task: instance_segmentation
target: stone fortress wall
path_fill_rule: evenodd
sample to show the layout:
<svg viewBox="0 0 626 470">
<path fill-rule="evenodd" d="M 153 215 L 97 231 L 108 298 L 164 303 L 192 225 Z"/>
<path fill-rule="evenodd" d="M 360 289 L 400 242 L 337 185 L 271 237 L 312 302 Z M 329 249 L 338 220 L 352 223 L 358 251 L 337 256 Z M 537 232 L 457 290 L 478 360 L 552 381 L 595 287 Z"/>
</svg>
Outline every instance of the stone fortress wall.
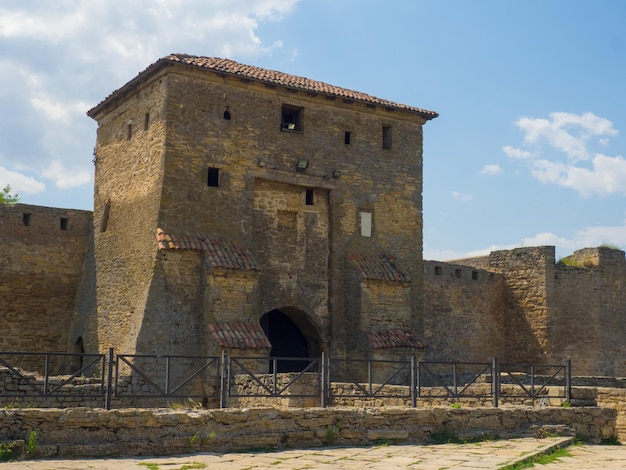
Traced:
<svg viewBox="0 0 626 470">
<path fill-rule="evenodd" d="M 626 294 L 623 285 L 626 275 L 626 260 L 623 251 L 606 247 L 584 248 L 556 263 L 554 246 L 542 246 L 492 252 L 487 256 L 444 263 L 425 261 L 425 325 L 424 338 L 429 345 L 427 356 L 428 360 L 484 361 L 491 355 L 508 362 L 561 364 L 571 358 L 574 375 L 626 376 Z"/>
<path fill-rule="evenodd" d="M 605 247 L 585 248 L 556 263 L 554 246 L 521 248 L 494 252 L 487 256 L 450 262 L 424 261 L 424 324 L 421 337 L 428 344 L 424 360 L 489 361 L 493 356 L 507 362 L 560 364 L 571 358 L 574 376 L 626 376 L 626 295 L 623 284 L 626 274 L 626 260 L 623 251 Z M 0 338 L 0 351 L 50 351 L 81 352 L 83 338 L 98 327 L 85 322 L 84 311 L 93 311 L 95 307 L 87 294 L 95 280 L 92 272 L 93 254 L 91 231 L 92 212 L 17 204 L 0 207 L 0 301 L 3 315 Z M 170 289 L 196 289 L 191 280 L 198 279 L 196 251 L 167 254 L 176 259 L 177 272 L 168 279 L 180 279 L 179 287 L 169 285 Z M 249 274 L 237 279 L 241 292 L 221 289 L 231 293 L 234 299 L 224 299 L 224 308 L 235 308 L 238 299 L 242 302 L 249 297 Z M 233 274 L 216 272 L 213 288 L 219 290 L 220 278 Z M 183 262 L 189 255 L 195 259 Z M 182 269 L 189 265 L 189 274 Z"/>
<path fill-rule="evenodd" d="M 14 206 L 0 205 L 0 310 L 2 317 L 0 325 L 0 351 L 80 351 L 82 341 L 79 337 L 70 335 L 70 327 L 77 324 L 76 315 L 78 307 L 84 310 L 91 308 L 81 296 L 86 284 L 94 281 L 87 263 L 92 246 L 92 212 L 18 204 Z"/>
</svg>

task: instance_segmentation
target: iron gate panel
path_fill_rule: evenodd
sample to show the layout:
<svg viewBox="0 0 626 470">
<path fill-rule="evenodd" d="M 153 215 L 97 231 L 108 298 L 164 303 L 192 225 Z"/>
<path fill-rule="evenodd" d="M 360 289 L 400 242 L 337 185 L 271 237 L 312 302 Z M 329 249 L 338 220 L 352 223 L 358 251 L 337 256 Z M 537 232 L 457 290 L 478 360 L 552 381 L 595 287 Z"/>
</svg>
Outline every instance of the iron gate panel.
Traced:
<svg viewBox="0 0 626 470">
<path fill-rule="evenodd" d="M 17 379 L 18 390 L 14 392 L 4 390 L 1 395 L 5 397 L 38 397 L 43 398 L 56 397 L 79 398 L 104 398 L 106 386 L 105 379 L 105 373 L 106 367 L 104 354 L 66 353 L 44 352 L 0 352 L 0 364 L 7 368 L 10 376 Z M 75 373 L 52 376 L 50 372 L 52 359 L 69 358 L 78 358 L 83 363 Z M 43 375 L 31 372 L 22 372 L 11 358 L 27 357 L 36 358 L 40 356 L 43 360 Z M 90 359 L 85 366 L 84 359 Z"/>
<path fill-rule="evenodd" d="M 321 373 L 322 367 L 320 358 L 285 357 L 269 357 L 229 356 L 226 361 L 225 382 L 226 393 L 228 397 L 237 398 L 255 397 L 260 398 L 304 398 L 319 397 L 322 384 Z M 294 384 L 303 382 L 305 377 L 310 377 L 313 372 L 316 376 L 317 390 L 313 393 L 286 393 Z M 245 377 L 257 385 L 265 393 L 239 393 L 235 391 L 237 385 L 236 381 L 240 377 Z M 307 366 L 300 372 L 278 372 L 278 361 L 308 362 Z M 262 368 L 273 372 L 264 373 L 256 372 Z M 287 379 L 285 384 L 279 383 L 280 379 Z M 259 367 L 265 363 L 266 367 Z"/>
<path fill-rule="evenodd" d="M 418 369 L 418 397 L 423 398 L 450 398 L 454 399 L 465 398 L 493 398 L 493 387 L 490 386 L 488 393 L 484 391 L 474 392 L 477 388 L 479 378 L 489 375 L 493 377 L 493 367 L 492 363 L 468 362 L 420 362 Z M 441 394 L 434 393 L 438 389 L 442 390 Z M 429 390 L 431 394 L 426 394 L 424 390 Z M 481 383 L 492 385 L 485 381 Z"/>
<path fill-rule="evenodd" d="M 220 358 L 216 356 L 156 355 L 117 355 L 115 362 L 114 394 L 116 398 L 203 398 L 209 396 L 218 396 L 219 391 L 220 363 Z M 215 388 L 215 392 L 209 394 L 206 389 L 211 386 Z M 206 371 L 207 375 L 202 377 Z M 126 371 L 127 375 L 122 374 Z"/>
<path fill-rule="evenodd" d="M 343 398 L 405 398 L 412 399 L 414 386 L 414 360 L 367 360 L 345 359 L 331 359 L 329 369 L 330 377 L 338 377 L 344 382 L 355 386 L 362 395 L 348 394 L 344 394 L 333 392 L 331 387 L 329 387 L 329 393 L 332 397 Z M 374 383 L 373 376 L 375 372 L 372 367 L 378 364 L 389 366 L 391 369 L 388 374 L 383 374 L 380 383 Z M 367 372 L 367 379 L 363 380 L 358 377 L 358 373 L 348 369 L 345 365 L 365 365 Z M 389 390 L 392 386 L 402 387 L 406 387 L 406 394 L 396 392 L 384 393 Z"/>
</svg>

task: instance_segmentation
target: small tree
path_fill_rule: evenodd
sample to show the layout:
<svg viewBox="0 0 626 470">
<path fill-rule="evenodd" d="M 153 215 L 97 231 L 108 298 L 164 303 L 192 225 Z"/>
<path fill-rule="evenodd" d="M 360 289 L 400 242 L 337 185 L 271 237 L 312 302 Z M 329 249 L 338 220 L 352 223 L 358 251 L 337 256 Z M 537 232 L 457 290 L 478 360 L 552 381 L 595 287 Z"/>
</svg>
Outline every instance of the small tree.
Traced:
<svg viewBox="0 0 626 470">
<path fill-rule="evenodd" d="M 19 202 L 21 198 L 18 194 L 11 194 L 11 189 L 10 185 L 6 185 L 0 192 L 0 204 L 10 205 L 11 206 Z"/>
</svg>

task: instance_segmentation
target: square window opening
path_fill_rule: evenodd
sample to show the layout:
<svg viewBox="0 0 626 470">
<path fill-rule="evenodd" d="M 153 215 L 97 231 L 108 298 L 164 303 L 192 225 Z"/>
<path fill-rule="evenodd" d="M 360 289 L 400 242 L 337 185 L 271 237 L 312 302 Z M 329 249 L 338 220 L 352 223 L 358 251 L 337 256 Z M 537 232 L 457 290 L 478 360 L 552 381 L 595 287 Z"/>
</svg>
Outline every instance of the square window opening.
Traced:
<svg viewBox="0 0 626 470">
<path fill-rule="evenodd" d="M 315 193 L 313 189 L 307 189 L 306 191 L 305 200 L 305 204 L 308 205 L 314 205 L 314 195 Z"/>
<path fill-rule="evenodd" d="M 69 219 L 67 218 L 61 218 L 60 221 L 60 229 L 63 230 L 68 230 L 69 223 Z"/>
<path fill-rule="evenodd" d="M 282 130 L 297 131 L 303 131 L 302 115 L 303 117 L 303 108 L 289 105 L 282 105 L 281 128 Z"/>
<path fill-rule="evenodd" d="M 209 169 L 208 167 L 208 174 L 207 185 L 210 187 L 219 187 L 219 169 L 210 167 Z"/>
<path fill-rule="evenodd" d="M 392 147 L 392 130 L 391 126 L 383 126 L 382 131 L 383 145 L 382 143 L 383 149 L 391 149 Z"/>
<path fill-rule="evenodd" d="M 442 274 L 442 270 L 441 266 L 436 266 L 435 269 L 435 275 L 440 275 Z"/>
</svg>

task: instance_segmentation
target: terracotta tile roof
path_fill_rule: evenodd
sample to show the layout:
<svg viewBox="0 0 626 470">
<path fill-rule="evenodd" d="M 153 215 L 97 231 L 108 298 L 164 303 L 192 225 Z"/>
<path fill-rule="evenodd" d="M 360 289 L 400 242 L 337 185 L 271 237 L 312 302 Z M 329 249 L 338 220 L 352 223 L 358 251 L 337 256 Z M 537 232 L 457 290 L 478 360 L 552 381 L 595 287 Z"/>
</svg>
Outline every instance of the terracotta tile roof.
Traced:
<svg viewBox="0 0 626 470">
<path fill-rule="evenodd" d="M 248 248 L 241 244 L 231 240 L 227 240 L 209 235 L 205 235 L 186 232 L 178 235 L 170 233 L 166 234 L 160 227 L 156 232 L 157 245 L 159 250 L 178 249 L 196 250 L 201 251 L 213 268 L 222 268 L 244 270 L 259 270 L 256 260 Z"/>
<path fill-rule="evenodd" d="M 402 270 L 397 263 L 394 256 L 384 254 L 374 255 L 355 252 L 349 252 L 347 255 L 349 260 L 359 273 L 361 280 L 367 279 L 376 280 L 391 281 L 410 282 L 411 278 L 409 274 Z"/>
<path fill-rule="evenodd" d="M 168 66 L 179 64 L 210 71 L 220 74 L 233 76 L 248 80 L 257 81 L 269 85 L 280 86 L 291 89 L 373 105 L 416 113 L 429 120 L 437 117 L 439 113 L 390 101 L 359 92 L 327 84 L 322 82 L 277 71 L 241 64 L 228 59 L 196 56 L 184 54 L 171 54 L 158 60 L 125 85 L 111 94 L 99 104 L 87 112 L 90 117 L 94 117 L 105 102 L 118 96 L 123 96 L 127 90 L 147 79 L 151 75 Z"/>
<path fill-rule="evenodd" d="M 383 349 L 405 347 L 419 349 L 423 349 L 427 347 L 427 344 L 418 338 L 414 332 L 408 330 L 396 329 L 382 329 L 380 330 L 371 330 L 365 332 L 370 343 L 374 349 Z"/>
<path fill-rule="evenodd" d="M 252 349 L 270 349 L 271 345 L 260 325 L 249 324 L 244 322 L 221 322 L 219 323 L 212 323 L 207 325 L 208 330 L 211 337 L 220 347 L 225 348 Z"/>
</svg>

